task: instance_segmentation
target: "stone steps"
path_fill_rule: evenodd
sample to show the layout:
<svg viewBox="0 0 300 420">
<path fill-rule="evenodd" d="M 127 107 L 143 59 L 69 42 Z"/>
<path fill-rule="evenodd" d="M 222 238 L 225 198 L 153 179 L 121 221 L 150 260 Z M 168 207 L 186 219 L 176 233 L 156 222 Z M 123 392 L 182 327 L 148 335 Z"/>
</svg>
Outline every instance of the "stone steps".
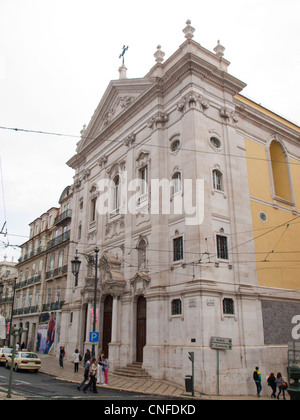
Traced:
<svg viewBox="0 0 300 420">
<path fill-rule="evenodd" d="M 136 362 L 131 363 L 133 364 L 129 364 L 125 367 L 119 368 L 114 371 L 115 374 L 122 376 L 137 378 L 150 378 L 150 376 L 146 370 L 142 368 L 142 363 Z"/>
</svg>

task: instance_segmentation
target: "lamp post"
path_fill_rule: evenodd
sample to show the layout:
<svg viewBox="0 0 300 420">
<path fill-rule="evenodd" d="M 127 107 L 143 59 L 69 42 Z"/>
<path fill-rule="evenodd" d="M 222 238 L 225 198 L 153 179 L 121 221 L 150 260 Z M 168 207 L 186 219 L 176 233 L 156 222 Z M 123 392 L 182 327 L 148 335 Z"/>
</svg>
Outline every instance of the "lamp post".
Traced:
<svg viewBox="0 0 300 420">
<path fill-rule="evenodd" d="M 76 249 L 76 254 L 74 258 L 75 259 L 71 261 L 72 271 L 72 273 L 75 277 L 75 287 L 78 286 L 78 277 L 80 269 L 81 261 L 80 261 L 78 256 L 77 255 L 78 253 Z"/>
<path fill-rule="evenodd" d="M 13 312 L 15 293 L 17 277 L 14 277 L 14 281 L 9 281 L 6 283 L 10 286 L 13 286 L 13 292 L 11 310 L 10 324 L 9 331 L 7 340 L 7 344 L 9 348 L 11 343 L 12 326 Z M 0 283 L 0 295 L 2 295 L 4 287 L 4 283 Z"/>
<path fill-rule="evenodd" d="M 86 254 L 79 253 L 85 257 L 90 265 L 95 267 L 94 293 L 94 306 L 93 327 L 93 332 L 97 331 L 96 330 L 96 313 L 97 291 L 97 284 L 98 280 L 97 276 L 98 266 L 98 256 L 99 250 L 97 247 L 94 249 L 95 255 L 95 257 L 90 255 Z M 72 268 L 72 272 L 75 277 L 75 283 L 77 286 L 78 282 L 78 276 L 80 269 L 81 261 L 80 261 L 78 256 L 78 252 L 76 249 L 76 255 L 72 261 L 71 262 Z M 93 342 L 92 347 L 92 356 L 94 359 L 95 355 L 95 345 Z"/>
<path fill-rule="evenodd" d="M 11 357 L 11 362 L 9 380 L 8 387 L 7 398 L 11 398 L 12 379 L 13 375 L 14 363 L 15 354 L 16 350 L 15 351 L 16 345 L 16 337 L 20 335 L 24 332 L 26 332 L 29 330 L 26 328 L 14 328 L 10 330 L 13 336 L 13 345 Z"/>
<path fill-rule="evenodd" d="M 13 289 L 13 296 L 11 310 L 10 328 L 9 330 L 8 347 L 10 347 L 11 340 L 12 328 L 13 313 L 14 301 L 15 297 L 15 293 L 16 287 L 17 277 L 14 278 Z"/>
</svg>

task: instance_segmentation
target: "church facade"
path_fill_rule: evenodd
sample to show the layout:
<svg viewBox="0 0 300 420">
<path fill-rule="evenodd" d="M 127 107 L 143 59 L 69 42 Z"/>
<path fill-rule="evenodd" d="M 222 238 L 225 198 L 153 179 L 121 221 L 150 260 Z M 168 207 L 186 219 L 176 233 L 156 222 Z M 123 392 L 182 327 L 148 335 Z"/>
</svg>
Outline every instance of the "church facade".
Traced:
<svg viewBox="0 0 300 420">
<path fill-rule="evenodd" d="M 75 170 L 73 190 L 69 259 L 77 254 L 82 262 L 78 278 L 68 271 L 65 300 L 61 316 L 60 344 L 65 346 L 68 355 L 78 348 L 82 351 L 92 347 L 89 338 L 95 316 L 100 339 L 96 347 L 96 353 L 103 349 L 109 356 L 112 371 L 133 362 L 140 362 L 152 377 L 169 380 L 184 385 L 184 376 L 192 371 L 188 353 L 195 352 L 195 389 L 207 394 L 216 394 L 218 385 L 222 394 L 253 394 L 252 370 L 260 365 L 263 375 L 286 368 L 286 342 L 266 341 L 266 327 L 270 336 L 278 334 L 263 322 L 271 316 L 277 301 L 297 312 L 300 300 L 298 282 L 283 286 L 281 278 L 269 283 L 259 270 L 259 251 L 272 251 L 271 242 L 259 243 L 257 230 L 264 228 L 261 214 L 268 204 L 259 181 L 253 156 L 261 158 L 266 142 L 275 141 L 273 156 L 280 150 L 275 150 L 282 137 L 293 145 L 294 160 L 299 161 L 299 128 L 278 117 L 242 96 L 241 92 L 246 85 L 228 72 L 229 63 L 224 57 L 224 49 L 219 42 L 213 53 L 207 50 L 194 40 L 194 29 L 188 20 L 184 33 L 186 39 L 174 54 L 166 60 L 159 45 L 155 54 L 156 63 L 144 78 L 127 79 L 125 65 L 121 65 L 119 79 L 111 81 L 87 127 L 83 128 L 76 152 L 67 164 Z M 279 183 L 279 169 L 273 192 L 282 215 L 282 224 L 298 216 L 294 193 L 277 200 L 286 186 Z M 231 339 L 232 347 L 219 352 L 211 346 L 212 337 Z M 95 264 L 90 263 L 98 247 L 96 315 L 94 311 Z M 266 158 L 263 171 L 272 170 Z M 269 228 L 278 224 L 276 213 Z M 291 184 L 292 175 L 288 173 L 284 179 Z"/>
</svg>

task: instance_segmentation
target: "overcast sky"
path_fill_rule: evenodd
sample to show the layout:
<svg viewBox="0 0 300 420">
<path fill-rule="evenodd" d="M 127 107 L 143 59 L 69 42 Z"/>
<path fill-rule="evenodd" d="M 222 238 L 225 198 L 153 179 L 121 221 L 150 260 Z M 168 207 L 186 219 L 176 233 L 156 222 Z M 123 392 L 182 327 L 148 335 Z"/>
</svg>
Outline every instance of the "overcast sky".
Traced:
<svg viewBox="0 0 300 420">
<path fill-rule="evenodd" d="M 65 187 L 73 182 L 73 171 L 64 163 L 75 154 L 76 144 L 83 124 L 88 124 L 110 80 L 119 78 L 118 68 L 121 64 L 119 57 L 124 44 L 129 46 L 125 59 L 128 78 L 143 77 L 155 63 L 154 55 L 158 43 L 162 45 L 166 60 L 185 40 L 182 30 L 190 18 L 196 31 L 193 39 L 212 52 L 218 41 L 226 48 L 224 57 L 232 63 L 227 71 L 247 84 L 242 94 L 300 125 L 299 94 L 300 56 L 299 51 L 300 29 L 300 0 L 176 0 L 152 0 L 148 2 L 133 0 L 104 1 L 100 0 L 0 0 L 0 126 L 67 134 L 75 137 L 65 137 L 28 133 L 0 129 L 0 153 L 2 172 L 0 188 L 0 228 L 7 221 L 8 238 L 0 235 L 0 262 L 5 256 L 19 258 L 19 249 L 2 244 L 17 245 L 26 242 L 29 232 L 29 223 L 53 206 L 57 206 L 60 195 Z"/>
</svg>

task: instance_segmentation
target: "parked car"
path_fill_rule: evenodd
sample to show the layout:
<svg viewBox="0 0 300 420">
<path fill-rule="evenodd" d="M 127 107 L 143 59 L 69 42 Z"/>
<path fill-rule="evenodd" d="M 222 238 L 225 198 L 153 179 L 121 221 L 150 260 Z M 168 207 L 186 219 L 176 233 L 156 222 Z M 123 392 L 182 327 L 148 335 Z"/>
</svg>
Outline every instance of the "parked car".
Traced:
<svg viewBox="0 0 300 420">
<path fill-rule="evenodd" d="M 7 347 L 3 347 L 1 348 L 0 349 L 0 365 L 5 365 L 7 358 L 8 355 L 12 353 L 12 348 Z"/>
<path fill-rule="evenodd" d="M 33 370 L 37 373 L 41 367 L 41 361 L 39 357 L 38 357 L 36 353 L 23 350 L 24 351 L 19 351 L 15 354 L 14 363 L 14 369 L 15 371 L 22 370 Z M 7 357 L 7 360 L 5 366 L 10 369 L 12 359 L 11 354 Z"/>
</svg>

